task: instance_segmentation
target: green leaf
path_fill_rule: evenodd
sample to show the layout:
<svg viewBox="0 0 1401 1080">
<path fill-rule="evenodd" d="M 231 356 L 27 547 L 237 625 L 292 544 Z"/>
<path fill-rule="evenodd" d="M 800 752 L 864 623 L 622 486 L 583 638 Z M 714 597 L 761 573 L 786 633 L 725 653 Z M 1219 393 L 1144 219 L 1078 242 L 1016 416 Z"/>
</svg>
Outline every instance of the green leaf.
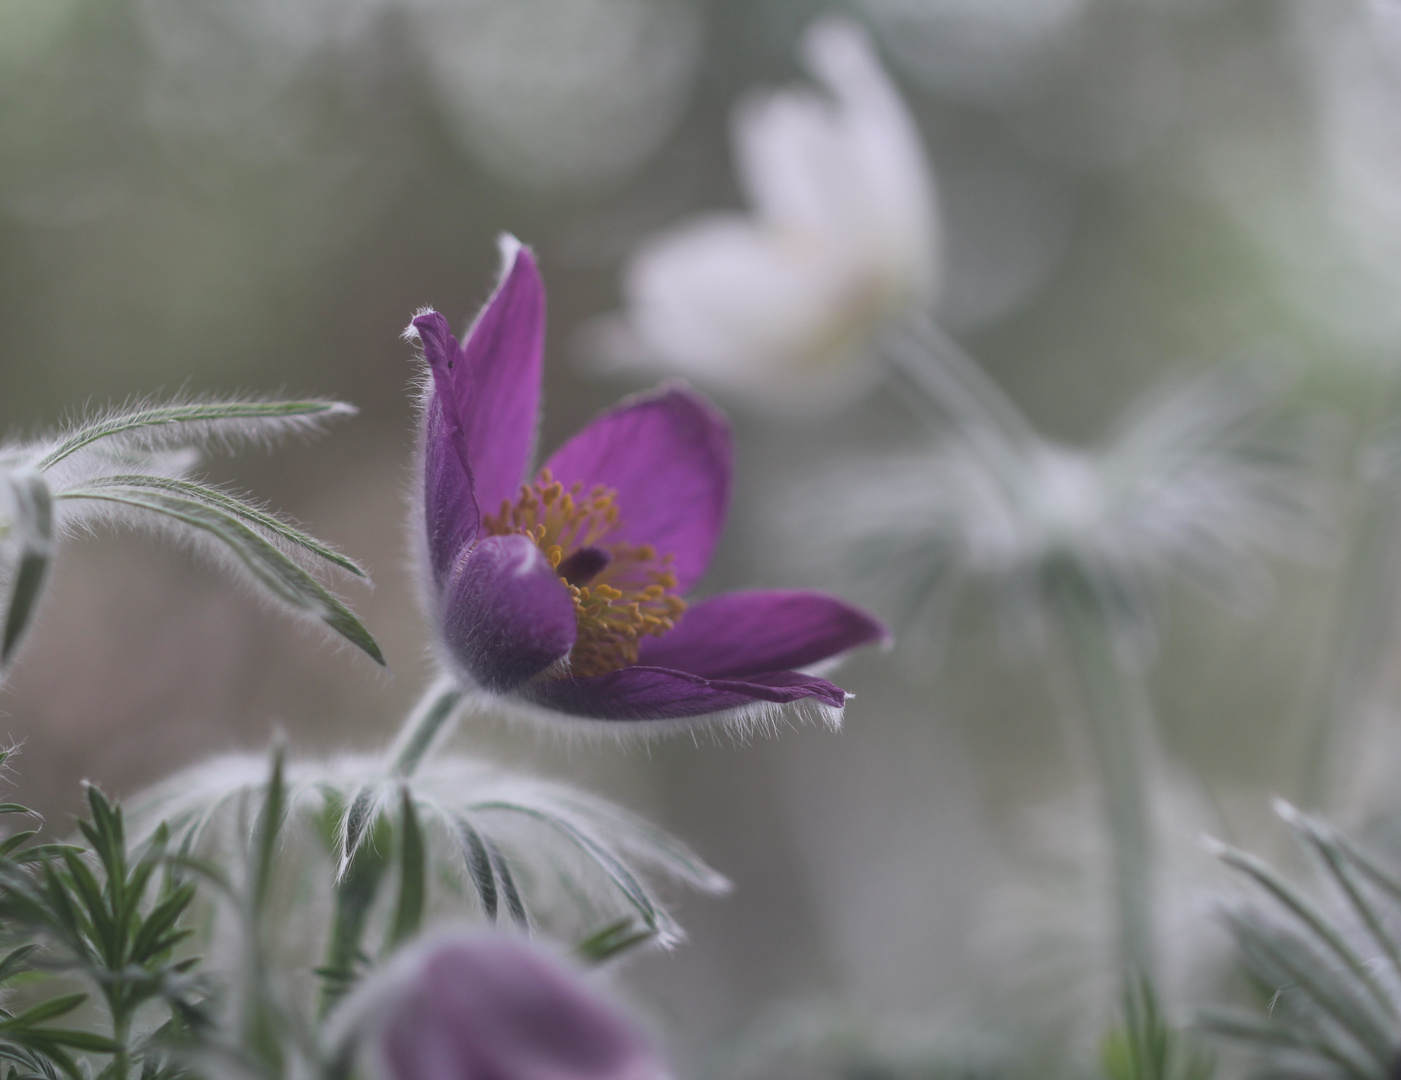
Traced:
<svg viewBox="0 0 1401 1080">
<path fill-rule="evenodd" d="M 1197 1024 L 1203 1030 L 1220 1036 L 1267 1047 L 1278 1047 L 1291 1051 L 1306 1051 L 1317 1055 L 1339 1066 L 1351 1080 L 1375 1080 L 1374 1066 L 1357 1060 L 1348 1053 L 1323 1041 L 1287 1022 L 1263 1020 L 1234 1011 L 1209 1010 L 1198 1017 Z"/>
<path fill-rule="evenodd" d="M 24 863 L 42 861 L 69 853 L 81 854 L 85 849 L 74 845 L 59 843 L 37 845 L 19 853 L 13 861 Z"/>
<path fill-rule="evenodd" d="M 8 1020 L 0 1021 L 0 1031 L 7 1034 L 16 1029 L 28 1028 L 70 1012 L 87 1000 L 87 993 L 76 992 L 57 996 L 38 1004 Z"/>
<path fill-rule="evenodd" d="M 42 1069 L 49 1061 L 73 1080 L 91 1080 L 91 1070 L 80 1071 L 76 1062 L 60 1047 L 43 1038 L 42 1030 L 11 1034 L 9 1038 L 32 1053 L 40 1055 L 34 1062 L 21 1062 L 27 1065 L 39 1064 Z M 5 1054 L 13 1060 L 20 1060 L 15 1054 Z M 48 1075 L 52 1074 L 50 1068 Z"/>
<path fill-rule="evenodd" d="M 516 924 L 524 929 L 529 929 L 529 920 L 524 904 L 508 862 L 498 846 L 490 840 L 486 842 L 495 873 L 507 902 L 507 908 Z"/>
<path fill-rule="evenodd" d="M 37 471 L 44 471 L 86 446 L 103 439 L 143 428 L 237 420 L 287 419 L 344 415 L 352 411 L 351 407 L 339 402 L 313 400 L 309 401 L 241 401 L 177 403 L 150 407 L 103 417 L 82 425 L 63 440 L 36 465 Z"/>
<path fill-rule="evenodd" d="M 558 816 L 524 804 L 498 800 L 479 804 L 473 808 L 478 811 L 496 810 L 520 814 L 545 824 L 561 834 L 593 860 L 640 914 L 645 924 L 658 929 L 664 918 L 646 890 L 626 866 L 609 851 L 570 822 Z"/>
<path fill-rule="evenodd" d="M 4 983 L 14 975 L 28 969 L 27 958 L 39 948 L 39 944 L 26 944 L 13 950 L 0 961 L 0 984 Z"/>
<path fill-rule="evenodd" d="M 12 835 L 0 843 L 0 859 L 8 855 L 37 834 L 38 830 L 26 830 Z"/>
<path fill-rule="evenodd" d="M 337 875 L 338 879 L 344 879 L 361 847 L 369 835 L 377 814 L 378 792 L 374 786 L 366 785 L 357 792 L 345 814 L 342 836 L 340 861 Z"/>
<path fill-rule="evenodd" d="M 283 552 L 229 513 L 196 501 L 155 492 L 85 487 L 64 491 L 60 498 L 87 499 L 112 502 L 154 512 L 209 534 L 225 545 L 266 589 L 289 606 L 312 613 L 383 666 L 385 660 L 375 640 L 347 607 Z"/>
<path fill-rule="evenodd" d="M 1123 1023 L 1107 1034 L 1101 1045 L 1101 1068 L 1106 1080 L 1209 1080 L 1215 1071 L 1215 1064 L 1186 1034 L 1174 1028 L 1162 1012 L 1152 985 L 1147 979 L 1141 979 L 1127 987 L 1123 995 Z"/>
<path fill-rule="evenodd" d="M 256 861 L 253 867 L 253 893 L 251 899 L 251 909 L 255 923 L 265 906 L 273 875 L 278 838 L 285 821 L 286 806 L 285 771 L 285 753 L 282 745 L 276 745 L 273 751 L 269 778 L 256 832 Z"/>
<path fill-rule="evenodd" d="M 0 477 L 10 488 L 10 502 L 14 511 L 14 524 L 20 543 L 19 563 L 15 572 L 5 619 L 3 636 L 0 640 L 0 673 L 10 664 L 25 632 L 30 624 L 46 579 L 51 558 L 53 541 L 52 497 L 45 481 L 40 476 L 29 474 L 0 473 Z"/>
<path fill-rule="evenodd" d="M 498 896 L 491 856 L 484 840 L 467 818 L 460 816 L 456 819 L 456 825 L 465 849 L 465 859 L 470 878 L 481 902 L 484 915 L 493 923 L 497 918 Z"/>
<path fill-rule="evenodd" d="M 117 930 L 112 921 L 101 889 L 92 873 L 79 856 L 65 853 L 63 860 L 67 873 L 67 878 L 91 927 L 93 942 L 99 946 L 109 966 L 119 966 L 121 958 L 121 943 L 117 941 Z"/>
<path fill-rule="evenodd" d="M 1252 968 L 1278 972 L 1266 989 L 1273 991 L 1284 985 L 1303 995 L 1361 1048 L 1370 1054 L 1375 1070 L 1389 1070 L 1393 1055 L 1391 1025 L 1368 1006 L 1369 1002 L 1344 981 L 1326 953 L 1307 939 L 1294 935 L 1286 935 L 1234 915 L 1229 921 L 1239 947 Z"/>
<path fill-rule="evenodd" d="M 104 1053 L 114 1053 L 122 1050 L 122 1045 L 110 1038 L 91 1032 L 74 1029 L 62 1029 L 44 1028 L 32 1033 L 41 1037 L 45 1042 L 87 1052 Z"/>
<path fill-rule="evenodd" d="M 1397 1018 L 1395 1006 L 1387 993 L 1377 980 L 1372 970 L 1344 939 L 1342 934 L 1306 899 L 1262 860 L 1239 850 L 1221 846 L 1217 852 L 1219 858 L 1228 865 L 1248 875 L 1263 887 L 1349 969 L 1384 1012 L 1393 1020 Z"/>
<path fill-rule="evenodd" d="M 367 572 L 352 560 L 278 518 L 220 489 L 184 479 L 136 474 L 121 474 L 102 477 L 89 482 L 86 487 L 96 490 L 109 487 L 142 488 L 169 493 L 210 505 L 256 525 L 360 578 L 368 578 Z"/>
<path fill-rule="evenodd" d="M 133 963 L 144 964 L 149 960 L 166 952 L 172 942 L 162 938 L 173 926 L 194 899 L 196 889 L 192 883 L 187 883 L 176 888 L 174 892 L 158 904 L 144 921 L 134 938 L 130 952 L 130 958 Z"/>
<path fill-rule="evenodd" d="M 1293 831 L 1313 850 L 1334 882 L 1346 897 L 1359 921 L 1386 956 L 1394 974 L 1401 978 L 1401 947 L 1386 926 L 1384 919 L 1364 893 L 1346 849 L 1337 843 L 1332 829 L 1321 821 L 1303 814 L 1283 802 L 1276 804 L 1276 810 Z"/>
<path fill-rule="evenodd" d="M 416 934 L 421 926 L 425 903 L 426 887 L 426 859 L 422 831 L 409 789 L 405 784 L 401 792 L 400 885 L 400 889 L 393 919 L 386 943 L 390 951 Z"/>
<path fill-rule="evenodd" d="M 655 928 L 640 926 L 634 919 L 625 917 L 601 928 L 576 944 L 574 950 L 577 955 L 587 963 L 595 964 L 607 961 L 639 945 L 655 939 L 658 933 Z"/>
</svg>

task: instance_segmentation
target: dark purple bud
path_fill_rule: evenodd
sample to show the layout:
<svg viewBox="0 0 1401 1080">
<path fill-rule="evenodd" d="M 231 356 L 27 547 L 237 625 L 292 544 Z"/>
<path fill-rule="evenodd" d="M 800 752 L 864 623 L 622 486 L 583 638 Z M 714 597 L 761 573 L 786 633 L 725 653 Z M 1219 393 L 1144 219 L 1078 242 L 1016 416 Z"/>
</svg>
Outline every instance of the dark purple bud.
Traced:
<svg viewBox="0 0 1401 1080">
<path fill-rule="evenodd" d="M 434 941 L 391 975 L 379 1004 L 378 1049 L 390 1080 L 665 1080 L 671 1074 L 635 1025 L 561 961 L 522 940 L 509 937 L 464 934 Z"/>
</svg>

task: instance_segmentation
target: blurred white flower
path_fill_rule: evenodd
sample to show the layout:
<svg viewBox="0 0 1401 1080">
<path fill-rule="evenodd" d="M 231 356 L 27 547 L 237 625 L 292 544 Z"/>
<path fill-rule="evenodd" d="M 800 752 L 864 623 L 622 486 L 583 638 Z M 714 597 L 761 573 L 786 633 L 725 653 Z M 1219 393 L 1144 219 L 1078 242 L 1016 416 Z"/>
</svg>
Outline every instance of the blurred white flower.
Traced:
<svg viewBox="0 0 1401 1080">
<path fill-rule="evenodd" d="M 930 305 L 939 285 L 939 224 L 933 180 L 914 124 L 859 26 L 830 18 L 812 26 L 801 41 L 800 58 L 827 93 L 797 88 L 766 93 L 742 103 L 733 116 L 733 141 L 740 184 L 753 207 L 753 215 L 710 214 L 645 241 L 623 269 L 626 327 L 614 323 L 603 344 L 615 361 L 665 369 L 737 394 L 750 394 L 782 407 L 829 404 L 861 385 L 876 368 L 870 334 L 903 308 Z"/>
<path fill-rule="evenodd" d="M 1261 431 L 1270 389 L 1252 377 L 1213 372 L 1166 394 L 1157 393 L 1131 412 L 1101 447 L 1085 449 L 1057 445 L 1026 429 L 1010 433 L 970 415 L 926 452 L 852 464 L 824 481 L 825 489 L 843 493 L 838 513 L 829 512 L 823 534 L 856 564 L 896 576 L 907 620 L 924 613 L 934 624 L 964 585 L 979 578 L 991 582 L 1011 641 L 1040 640 L 1051 583 L 1068 567 L 1091 589 L 1125 656 L 1142 655 L 1155 639 L 1156 599 L 1169 576 L 1180 575 L 1229 601 L 1256 608 L 1271 590 L 1264 554 L 1309 555 L 1326 542 L 1324 492 L 1310 472 L 1307 445 L 1277 445 Z"/>
</svg>

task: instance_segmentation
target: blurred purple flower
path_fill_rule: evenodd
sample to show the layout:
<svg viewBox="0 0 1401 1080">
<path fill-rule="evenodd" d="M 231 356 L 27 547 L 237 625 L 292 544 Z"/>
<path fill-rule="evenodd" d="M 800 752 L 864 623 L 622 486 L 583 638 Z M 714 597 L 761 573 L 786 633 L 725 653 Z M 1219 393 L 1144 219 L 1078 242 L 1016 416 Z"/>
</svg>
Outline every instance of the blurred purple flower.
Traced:
<svg viewBox="0 0 1401 1080">
<path fill-rule="evenodd" d="M 671 1073 L 635 1024 L 591 989 L 577 974 L 541 950 L 513 938 L 462 934 L 435 939 L 388 972 L 381 983 L 367 985 L 377 1024 L 376 1048 L 388 1080 L 663 1080 Z"/>
<path fill-rule="evenodd" d="M 418 339 L 432 374 L 423 408 L 423 506 L 429 589 L 452 667 L 468 686 L 510 698 L 536 715 L 646 722 L 717 716 L 752 723 L 791 705 L 837 724 L 847 695 L 831 682 L 803 671 L 856 647 L 886 638 L 886 630 L 869 614 L 821 593 L 793 591 L 739 592 L 688 605 L 680 598 L 704 573 L 723 525 L 731 486 L 732 446 L 727 421 L 702 398 L 675 384 L 632 398 L 603 414 L 553 454 L 539 473 L 523 482 L 535 439 L 542 374 L 545 299 L 542 280 L 530 251 L 505 238 L 501 282 L 460 346 L 442 315 L 428 309 L 415 316 L 408 334 Z"/>
</svg>

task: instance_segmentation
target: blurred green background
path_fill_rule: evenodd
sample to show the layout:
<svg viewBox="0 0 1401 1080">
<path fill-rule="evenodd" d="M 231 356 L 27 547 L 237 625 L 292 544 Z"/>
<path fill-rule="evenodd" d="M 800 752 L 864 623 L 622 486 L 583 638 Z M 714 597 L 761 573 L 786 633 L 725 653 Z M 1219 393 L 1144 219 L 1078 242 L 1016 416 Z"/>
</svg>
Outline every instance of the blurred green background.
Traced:
<svg viewBox="0 0 1401 1080">
<path fill-rule="evenodd" d="M 370 566 L 377 585 L 348 596 L 390 656 L 390 673 L 277 617 L 210 567 L 155 537 L 105 535 L 65 547 L 37 629 L 0 703 L 0 732 L 22 742 L 17 793 L 62 827 L 86 777 L 121 795 L 211 750 L 258 747 L 277 729 L 305 751 L 369 747 L 389 737 L 427 676 L 428 631 L 417 609 L 403 521 L 412 446 L 411 349 L 397 337 L 416 307 L 431 303 L 461 327 L 488 293 L 503 229 L 537 248 L 550 291 L 544 449 L 636 383 L 592 375 L 580 361 L 579 330 L 617 306 L 617 267 L 639 239 L 694 210 L 741 205 L 729 168 L 728 110 L 749 89 L 796 79 L 794 41 L 825 5 L 769 0 L 0 0 L 0 429 L 24 434 L 102 402 L 176 392 L 315 392 L 355 402 L 362 414 L 318 442 L 210 462 L 211 474 L 254 492 Z M 1089 441 L 1158 377 L 1257 354 L 1297 375 L 1296 411 L 1320 415 L 1343 447 L 1386 416 L 1401 365 L 1401 6 L 1388 0 L 868 0 L 845 8 L 869 25 L 921 126 L 941 190 L 946 282 L 938 315 L 1050 436 Z M 842 673 L 853 700 L 843 734 L 808 729 L 749 746 L 706 734 L 620 750 L 488 726 L 461 735 L 489 752 L 597 786 L 672 828 L 738 884 L 731 898 L 682 903 L 693 943 L 629 969 L 685 1061 L 703 1059 L 784 1000 L 847 999 L 888 1015 L 957 1018 L 985 1005 L 1012 1024 L 1022 995 L 1069 1010 L 1094 998 L 1096 910 L 1063 872 L 1092 840 L 1083 746 L 1055 720 L 1039 671 L 1001 653 L 989 612 L 966 604 L 937 658 L 918 647 L 856 658 Z M 1199 807 L 1215 800 L 1231 830 L 1258 835 L 1270 793 L 1296 789 L 1348 544 L 1352 489 L 1340 481 L 1337 560 L 1281 571 L 1275 603 L 1248 621 L 1191 592 L 1173 596 L 1165 651 L 1153 678 L 1165 743 L 1202 780 L 1172 819 L 1190 850 Z M 735 515 L 704 591 L 761 583 L 820 586 L 880 605 L 851 582 L 815 579 L 774 511 L 829 459 L 917 435 L 897 401 L 880 391 L 835 421 L 768 420 L 733 406 L 740 450 Z M 1352 803 L 1396 761 L 1375 737 L 1346 785 Z M 1387 733 L 1390 663 L 1366 694 Z"/>
</svg>

